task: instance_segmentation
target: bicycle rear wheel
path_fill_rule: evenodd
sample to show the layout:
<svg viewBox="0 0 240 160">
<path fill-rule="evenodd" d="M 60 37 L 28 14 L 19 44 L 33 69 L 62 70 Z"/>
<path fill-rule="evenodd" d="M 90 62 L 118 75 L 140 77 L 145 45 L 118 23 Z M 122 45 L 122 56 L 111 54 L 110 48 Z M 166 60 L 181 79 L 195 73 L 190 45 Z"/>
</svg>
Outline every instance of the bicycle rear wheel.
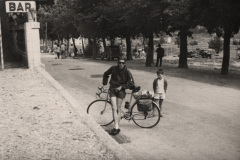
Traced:
<svg viewBox="0 0 240 160">
<path fill-rule="evenodd" d="M 89 105 L 87 109 L 87 113 L 91 115 L 95 120 L 96 122 L 102 126 L 106 126 L 112 123 L 114 120 L 113 121 L 112 110 L 111 103 L 109 101 L 101 99 L 93 101 L 90 105 Z"/>
<path fill-rule="evenodd" d="M 139 126 L 139 127 L 146 128 L 151 128 L 155 126 L 159 123 L 160 119 L 160 110 L 158 106 L 152 101 L 153 110 L 149 111 L 139 111 L 137 105 L 137 103 L 134 104 L 131 110 L 131 116 L 135 124 Z"/>
</svg>

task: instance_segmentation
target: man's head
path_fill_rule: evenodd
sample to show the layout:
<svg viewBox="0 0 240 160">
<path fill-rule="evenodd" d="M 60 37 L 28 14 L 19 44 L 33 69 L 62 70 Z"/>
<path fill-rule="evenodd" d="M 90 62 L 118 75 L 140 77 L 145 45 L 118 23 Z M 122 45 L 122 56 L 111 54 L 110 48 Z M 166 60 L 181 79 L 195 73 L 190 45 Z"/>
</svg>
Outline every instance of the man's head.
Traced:
<svg viewBox="0 0 240 160">
<path fill-rule="evenodd" d="M 126 60 L 126 59 L 125 55 L 120 55 L 118 58 L 118 65 L 120 69 L 124 68 Z"/>
<path fill-rule="evenodd" d="M 158 44 L 158 47 L 161 47 L 161 44 Z"/>
</svg>

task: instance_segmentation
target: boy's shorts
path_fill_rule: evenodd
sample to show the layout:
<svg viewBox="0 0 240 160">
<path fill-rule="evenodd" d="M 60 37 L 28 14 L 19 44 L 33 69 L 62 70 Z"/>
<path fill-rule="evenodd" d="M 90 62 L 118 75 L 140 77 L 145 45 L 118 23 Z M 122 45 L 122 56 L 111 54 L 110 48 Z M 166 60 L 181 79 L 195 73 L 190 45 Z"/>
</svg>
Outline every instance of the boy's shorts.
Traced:
<svg viewBox="0 0 240 160">
<path fill-rule="evenodd" d="M 116 97 L 122 99 L 124 99 L 126 95 L 126 92 L 124 90 L 120 90 L 112 88 L 110 88 L 110 97 Z"/>
<path fill-rule="evenodd" d="M 165 99 L 165 93 L 154 93 L 154 99 Z"/>
</svg>

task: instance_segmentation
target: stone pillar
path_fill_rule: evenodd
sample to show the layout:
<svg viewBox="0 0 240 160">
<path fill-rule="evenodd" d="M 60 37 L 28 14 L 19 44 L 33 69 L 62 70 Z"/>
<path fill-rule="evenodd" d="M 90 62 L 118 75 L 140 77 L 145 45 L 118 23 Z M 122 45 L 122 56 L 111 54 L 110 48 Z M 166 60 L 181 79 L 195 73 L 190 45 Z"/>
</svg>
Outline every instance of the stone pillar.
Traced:
<svg viewBox="0 0 240 160">
<path fill-rule="evenodd" d="M 30 68 L 38 67 L 41 66 L 41 62 L 40 57 L 41 57 L 40 52 L 40 34 L 39 36 L 40 23 L 38 22 L 27 22 L 24 24 L 25 36 L 26 54 L 27 54 L 28 66 Z"/>
</svg>

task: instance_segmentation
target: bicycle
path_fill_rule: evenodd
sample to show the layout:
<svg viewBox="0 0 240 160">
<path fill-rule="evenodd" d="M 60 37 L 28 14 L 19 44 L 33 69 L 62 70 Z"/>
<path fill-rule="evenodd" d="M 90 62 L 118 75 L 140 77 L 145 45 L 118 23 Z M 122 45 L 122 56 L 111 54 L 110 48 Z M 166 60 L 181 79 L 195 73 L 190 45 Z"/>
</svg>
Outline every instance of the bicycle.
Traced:
<svg viewBox="0 0 240 160">
<path fill-rule="evenodd" d="M 159 123 L 160 119 L 160 110 L 159 106 L 155 103 L 153 99 L 150 99 L 150 101 L 152 108 L 150 109 L 143 110 L 139 108 L 139 102 L 143 99 L 138 99 L 134 102 L 131 104 L 133 98 L 132 98 L 134 93 L 138 92 L 140 89 L 140 87 L 136 87 L 131 93 L 127 93 L 127 94 L 131 94 L 129 103 L 127 100 L 125 103 L 125 108 L 129 111 L 125 113 L 127 113 L 123 118 L 129 121 L 132 120 L 138 126 L 142 128 L 151 128 L 155 126 Z M 99 99 L 92 101 L 89 105 L 87 109 L 87 113 L 91 115 L 95 120 L 96 122 L 102 126 L 107 126 L 114 122 L 111 103 L 109 97 L 109 89 L 105 89 L 102 87 L 98 87 L 98 92 L 95 94 L 97 95 Z M 104 93 L 108 94 L 105 96 L 107 97 L 103 97 L 100 95 Z"/>
</svg>

